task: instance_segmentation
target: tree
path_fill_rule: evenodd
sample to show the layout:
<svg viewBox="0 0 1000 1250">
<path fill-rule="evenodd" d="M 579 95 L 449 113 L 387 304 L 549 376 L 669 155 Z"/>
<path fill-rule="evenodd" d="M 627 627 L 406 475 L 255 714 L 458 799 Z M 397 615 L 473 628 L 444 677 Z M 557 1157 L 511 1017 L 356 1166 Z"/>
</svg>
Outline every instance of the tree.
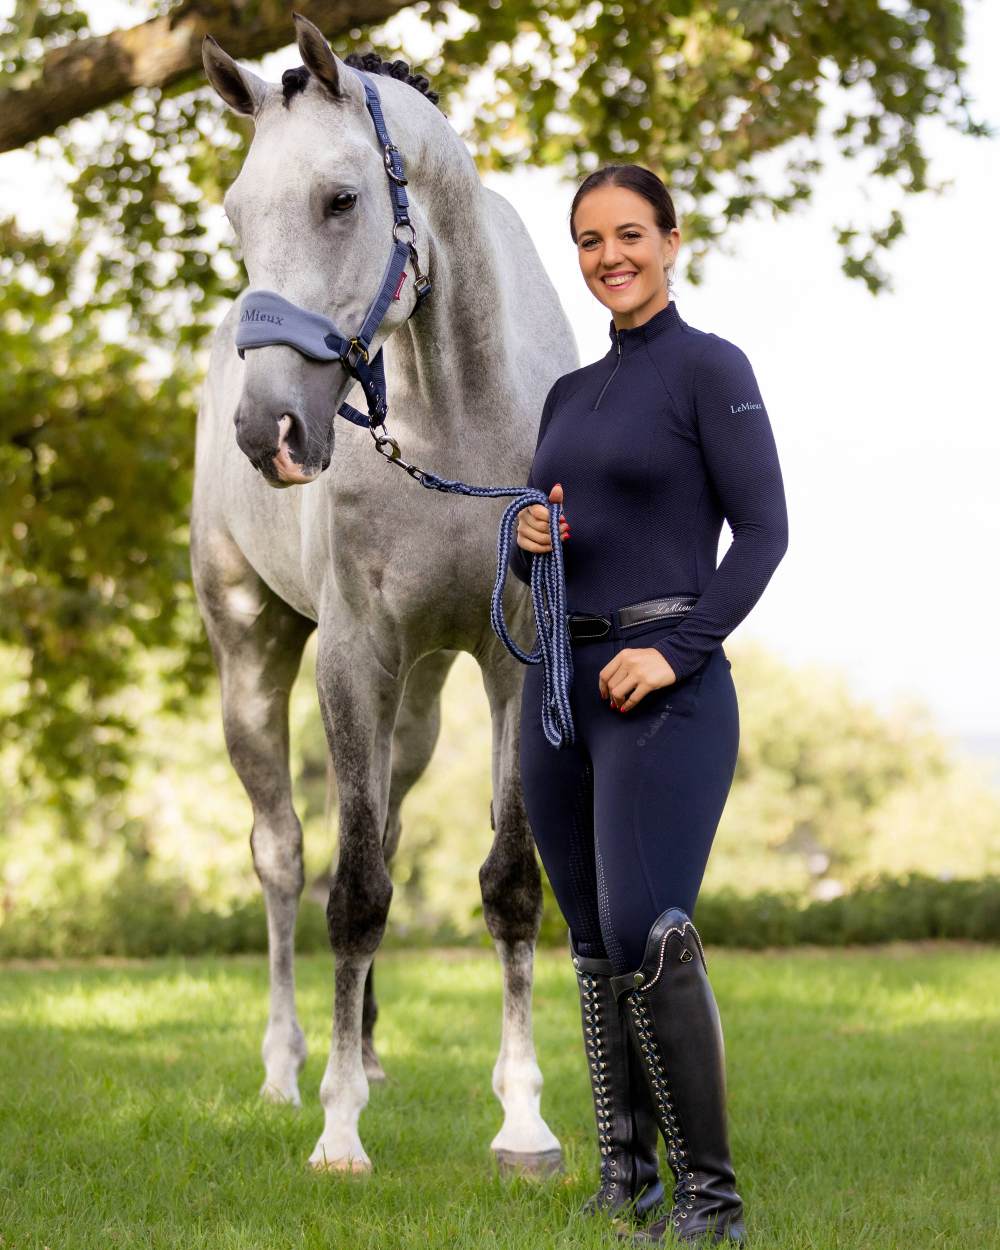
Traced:
<svg viewBox="0 0 1000 1250">
<path fill-rule="evenodd" d="M 277 0 L 145 0 L 137 27 L 93 36 L 81 0 L 19 0 L 13 19 L 0 30 L 0 149 L 24 143 L 70 162 L 77 219 L 71 237 L 56 244 L 2 224 L 0 339 L 9 382 L 0 397 L 0 573 L 4 582 L 0 634 L 25 674 L 5 732 L 32 746 L 21 753 L 27 781 L 45 782 L 71 825 L 86 793 L 112 794 L 126 783 L 134 721 L 122 701 L 139 654 L 160 647 L 175 677 L 172 698 L 203 683 L 210 668 L 189 585 L 185 540 L 201 347 L 220 302 L 240 290 L 240 271 L 227 242 L 213 239 L 221 194 L 243 160 L 247 124 L 226 114 L 203 82 L 198 43 L 210 31 L 235 55 L 250 57 L 291 42 L 291 10 Z M 384 56 L 405 55 L 389 17 L 411 6 L 438 38 L 438 49 L 424 67 L 446 110 L 466 92 L 473 74 L 488 63 L 495 74 L 495 93 L 478 112 L 466 137 L 482 170 L 553 164 L 575 179 L 601 163 L 638 160 L 660 173 L 675 194 L 689 244 L 689 279 L 698 282 L 706 256 L 731 223 L 760 210 L 786 214 L 808 198 L 821 164 L 815 142 L 826 120 L 842 153 L 908 195 L 933 189 L 921 140 L 926 119 L 935 118 L 971 137 L 992 133 L 971 117 L 963 80 L 964 9 L 961 0 L 887 6 L 879 0 L 673 0 L 583 4 L 562 0 L 468 0 L 460 8 L 439 0 L 409 6 L 399 0 L 301 0 L 300 9 L 323 27 L 341 57 L 375 43 Z M 877 292 L 888 283 L 878 257 L 904 230 L 896 208 L 884 225 L 865 231 L 840 224 L 844 272 Z M 774 191 L 759 178 L 759 157 L 784 155 L 784 185 Z M 831 115 L 823 93 L 839 87 L 844 114 Z M 91 127 L 66 124 L 87 113 Z"/>
</svg>

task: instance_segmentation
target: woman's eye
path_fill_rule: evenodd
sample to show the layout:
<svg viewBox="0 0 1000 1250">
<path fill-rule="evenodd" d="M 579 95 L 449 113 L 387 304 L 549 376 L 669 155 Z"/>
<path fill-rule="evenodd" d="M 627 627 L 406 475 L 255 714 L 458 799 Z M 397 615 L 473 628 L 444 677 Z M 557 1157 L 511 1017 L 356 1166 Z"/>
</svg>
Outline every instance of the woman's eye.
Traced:
<svg viewBox="0 0 1000 1250">
<path fill-rule="evenodd" d="M 327 203 L 326 210 L 326 215 L 339 215 L 353 208 L 357 200 L 357 196 L 355 193 L 341 192 L 332 197 Z"/>
<path fill-rule="evenodd" d="M 630 231 L 632 232 L 626 232 L 623 237 L 627 239 L 636 239 L 641 237 L 638 232 Z"/>
</svg>

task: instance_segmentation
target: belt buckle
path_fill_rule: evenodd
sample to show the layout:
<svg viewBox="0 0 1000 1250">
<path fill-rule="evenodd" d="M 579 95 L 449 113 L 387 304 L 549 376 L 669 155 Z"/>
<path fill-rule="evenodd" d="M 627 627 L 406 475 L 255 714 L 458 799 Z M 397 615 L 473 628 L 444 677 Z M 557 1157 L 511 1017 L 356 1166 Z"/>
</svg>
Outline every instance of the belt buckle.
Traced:
<svg viewBox="0 0 1000 1250">
<path fill-rule="evenodd" d="M 589 614 L 571 614 L 567 616 L 568 625 L 571 636 L 576 640 L 598 639 L 604 637 L 611 631 L 612 625 L 611 621 L 604 616 Z M 586 628 L 591 625 L 597 627 L 592 630 Z"/>
</svg>

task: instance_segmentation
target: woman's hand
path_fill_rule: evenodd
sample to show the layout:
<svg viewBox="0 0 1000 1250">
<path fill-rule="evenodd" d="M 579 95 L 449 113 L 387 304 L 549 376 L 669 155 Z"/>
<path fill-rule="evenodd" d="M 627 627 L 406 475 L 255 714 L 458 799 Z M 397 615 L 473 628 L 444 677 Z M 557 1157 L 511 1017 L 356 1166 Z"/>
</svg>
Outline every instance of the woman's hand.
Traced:
<svg viewBox="0 0 1000 1250">
<path fill-rule="evenodd" d="M 626 713 L 652 690 L 674 684 L 677 679 L 673 669 L 663 655 L 654 648 L 623 648 L 599 672 L 599 687 L 602 700 L 611 696 L 611 707 Z"/>
<path fill-rule="evenodd" d="M 517 545 L 523 550 L 534 553 L 547 552 L 551 550 L 551 543 L 549 527 L 549 509 L 543 504 L 532 504 L 518 512 L 516 539 Z M 549 502 L 562 503 L 563 495 L 561 484 L 556 483 L 549 494 Z M 564 514 L 560 519 L 560 539 L 564 542 L 571 534 Z"/>
</svg>

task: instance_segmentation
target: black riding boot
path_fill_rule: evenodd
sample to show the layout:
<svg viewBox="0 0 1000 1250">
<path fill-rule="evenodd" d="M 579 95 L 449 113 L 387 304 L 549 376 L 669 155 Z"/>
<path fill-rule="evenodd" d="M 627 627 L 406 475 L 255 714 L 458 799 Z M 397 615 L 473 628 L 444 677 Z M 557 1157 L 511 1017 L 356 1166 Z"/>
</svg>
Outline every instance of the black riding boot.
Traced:
<svg viewBox="0 0 1000 1250">
<path fill-rule="evenodd" d="M 636 1055 L 621 1008 L 611 988 L 611 961 L 578 955 L 570 942 L 580 995 L 584 1042 L 590 1073 L 601 1157 L 600 1188 L 584 1205 L 583 1213 L 616 1212 L 634 1203 L 635 1214 L 645 1216 L 664 1201 L 657 1151 L 657 1126 L 649 1090 Z"/>
<path fill-rule="evenodd" d="M 631 1236 L 638 1242 L 662 1241 L 670 1230 L 684 1242 L 709 1234 L 714 1241 L 728 1239 L 745 1245 L 742 1201 L 736 1190 L 727 1134 L 724 1044 L 717 1004 L 709 979 L 700 937 L 688 915 L 680 908 L 670 908 L 656 920 L 650 931 L 642 964 L 635 972 L 612 978 L 612 988 L 622 1004 L 651 1089 L 659 1127 L 667 1145 L 668 1160 L 676 1180 L 670 1214 Z"/>
</svg>

